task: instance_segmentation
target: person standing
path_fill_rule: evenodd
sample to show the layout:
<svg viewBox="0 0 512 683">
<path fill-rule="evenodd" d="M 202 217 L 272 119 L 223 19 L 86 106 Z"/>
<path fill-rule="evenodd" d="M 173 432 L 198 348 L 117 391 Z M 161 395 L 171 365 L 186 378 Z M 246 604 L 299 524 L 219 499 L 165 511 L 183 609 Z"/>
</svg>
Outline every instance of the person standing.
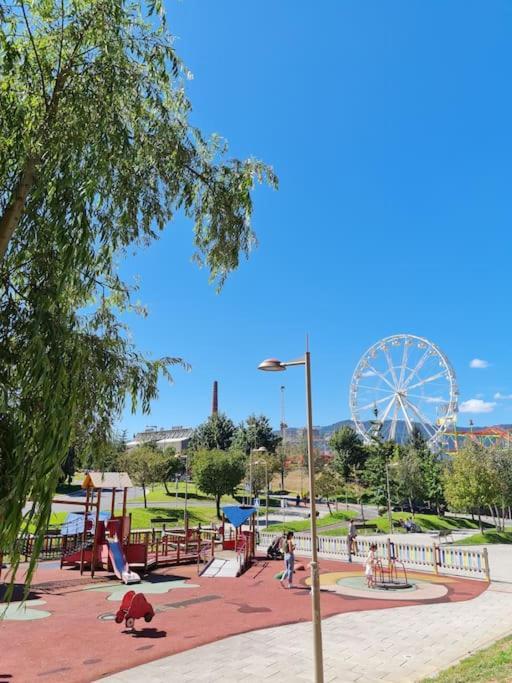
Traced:
<svg viewBox="0 0 512 683">
<path fill-rule="evenodd" d="M 354 550 L 354 546 L 356 543 L 357 533 L 357 529 L 354 520 L 351 520 L 349 526 L 347 538 L 348 560 L 350 562 L 352 562 L 352 554 Z"/>
<path fill-rule="evenodd" d="M 289 531 L 286 536 L 284 547 L 284 559 L 285 569 L 280 581 L 283 586 L 286 580 L 288 583 L 287 588 L 292 588 L 294 565 L 294 552 L 295 548 L 294 539 L 294 535 L 292 531 Z"/>
<path fill-rule="evenodd" d="M 375 588 L 375 568 L 377 561 L 377 544 L 371 544 L 368 554 L 366 558 L 365 569 L 365 573 L 367 584 L 369 588 Z"/>
</svg>

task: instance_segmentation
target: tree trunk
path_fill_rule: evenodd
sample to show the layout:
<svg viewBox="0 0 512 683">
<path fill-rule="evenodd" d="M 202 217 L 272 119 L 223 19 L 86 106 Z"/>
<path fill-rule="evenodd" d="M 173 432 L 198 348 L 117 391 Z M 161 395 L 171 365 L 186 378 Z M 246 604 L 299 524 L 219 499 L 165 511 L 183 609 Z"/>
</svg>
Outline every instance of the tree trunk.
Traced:
<svg viewBox="0 0 512 683">
<path fill-rule="evenodd" d="M 364 512 L 364 508 L 363 504 L 362 499 L 360 499 L 361 515 L 362 520 L 364 526 L 365 521 Z"/>
<path fill-rule="evenodd" d="M 415 517 L 415 515 L 412 500 L 410 497 L 408 498 L 410 509 L 412 516 L 413 520 Z"/>
<path fill-rule="evenodd" d="M 330 516 L 332 513 L 329 499 L 327 497 L 327 503 Z"/>
<path fill-rule="evenodd" d="M 494 509 L 493 509 L 492 505 L 489 504 L 488 507 L 493 520 L 493 524 L 495 527 L 497 531 L 499 531 L 498 526 L 498 522 L 496 518 Z"/>
<path fill-rule="evenodd" d="M 478 510 L 478 521 L 479 525 L 480 533 L 483 533 L 483 524 L 482 524 L 480 508 Z"/>
<path fill-rule="evenodd" d="M 3 214 L 0 218 L 0 262 L 4 258 L 11 238 L 21 219 L 27 198 L 35 182 L 35 158 L 29 157 L 25 164 L 18 181 L 13 191 L 9 202 Z"/>
<path fill-rule="evenodd" d="M 143 494 L 144 500 L 144 508 L 147 508 L 147 504 L 146 489 L 145 483 L 142 483 Z"/>
<path fill-rule="evenodd" d="M 169 482 L 165 481 L 163 482 L 166 493 L 166 495 L 170 496 L 171 494 L 168 487 L 168 483 Z"/>
<path fill-rule="evenodd" d="M 496 516 L 498 524 L 498 529 L 496 530 L 500 531 L 504 529 L 504 521 L 502 515 L 500 515 L 500 510 L 497 504 L 495 504 Z"/>
<path fill-rule="evenodd" d="M 284 466 L 281 470 L 281 490 L 284 490 L 284 483 L 285 471 Z"/>
<path fill-rule="evenodd" d="M 215 500 L 216 498 L 216 504 L 217 518 L 220 519 L 221 519 L 220 506 L 221 497 L 220 495 L 216 495 Z"/>
</svg>

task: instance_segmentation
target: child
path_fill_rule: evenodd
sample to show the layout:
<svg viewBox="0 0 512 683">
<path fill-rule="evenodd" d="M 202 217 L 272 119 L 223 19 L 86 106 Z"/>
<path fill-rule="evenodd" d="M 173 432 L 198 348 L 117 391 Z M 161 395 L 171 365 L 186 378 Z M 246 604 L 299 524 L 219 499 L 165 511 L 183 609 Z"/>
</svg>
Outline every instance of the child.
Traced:
<svg viewBox="0 0 512 683">
<path fill-rule="evenodd" d="M 369 588 L 375 588 L 375 577 L 374 570 L 376 563 L 376 558 L 377 544 L 371 544 L 368 554 L 366 558 L 365 573 L 367 584 Z"/>
</svg>

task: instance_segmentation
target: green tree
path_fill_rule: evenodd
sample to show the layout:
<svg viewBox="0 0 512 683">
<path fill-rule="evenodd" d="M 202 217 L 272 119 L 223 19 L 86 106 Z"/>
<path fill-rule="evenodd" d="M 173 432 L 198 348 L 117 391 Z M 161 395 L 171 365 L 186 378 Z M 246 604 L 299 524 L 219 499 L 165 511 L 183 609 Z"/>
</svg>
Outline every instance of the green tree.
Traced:
<svg viewBox="0 0 512 683">
<path fill-rule="evenodd" d="M 24 502 L 32 499 L 31 520 L 36 530 L 35 551 L 26 577 L 28 585 L 51 511 L 51 500 L 68 450 L 79 434 L 104 442 L 128 397 L 146 413 L 157 392 L 158 376 L 179 359 L 146 359 L 130 342 L 118 313 L 142 310 L 130 303 L 130 288 L 118 278 L 117 263 L 126 251 L 151 242 L 179 210 L 192 219 L 196 261 L 208 267 L 211 280 L 220 285 L 253 245 L 251 192 L 256 181 L 276 182 L 271 170 L 256 160 L 228 160 L 226 144 L 219 136 L 208 139 L 189 122 L 191 107 L 184 90 L 187 72 L 175 52 L 160 0 L 126 3 L 115 0 L 29 0 L 14 3 L 0 0 L 0 470 L 0 546 L 10 553 L 14 576 L 20 559 L 16 539 L 24 523 Z"/>
<path fill-rule="evenodd" d="M 270 424 L 269 418 L 263 415 L 258 416 L 254 415 L 250 415 L 245 422 L 240 423 L 233 438 L 232 447 L 236 450 L 243 452 L 248 456 L 253 449 L 264 448 L 271 454 L 275 453 L 281 441 L 281 437 L 274 432 Z"/>
<path fill-rule="evenodd" d="M 395 484 L 395 490 L 400 499 L 408 499 L 409 507 L 414 517 L 414 502 L 422 498 L 425 491 L 425 486 L 424 473 L 420 456 L 414 446 L 410 445 L 405 447 L 400 457 L 394 459 L 393 466 L 390 470 L 391 479 Z"/>
<path fill-rule="evenodd" d="M 424 492 L 424 496 L 430 505 L 434 505 L 439 515 L 441 505 L 445 502 L 443 482 L 443 474 L 445 467 L 445 463 L 441 458 L 440 454 L 431 451 L 427 448 L 423 453 L 421 457 L 421 464 L 423 472 Z"/>
<path fill-rule="evenodd" d="M 163 457 L 165 458 L 165 462 L 163 470 L 163 482 L 167 495 L 172 495 L 168 487 L 168 483 L 174 481 L 177 475 L 184 473 L 185 467 L 183 460 L 177 455 L 175 449 L 171 447 L 166 447 L 163 452 Z"/>
<path fill-rule="evenodd" d="M 200 450 L 193 454 L 192 469 L 194 479 L 199 489 L 210 495 L 214 496 L 216 501 L 217 517 L 221 519 L 220 508 L 220 502 L 223 495 L 234 494 L 236 489 L 243 479 L 245 472 L 245 460 L 241 454 L 216 450 Z"/>
<path fill-rule="evenodd" d="M 147 508 L 147 501 L 146 488 L 164 480 L 168 463 L 168 458 L 161 452 L 146 445 L 140 445 L 120 456 L 119 461 L 119 466 L 122 471 L 127 471 L 134 484 L 143 487 L 144 507 Z"/>
<path fill-rule="evenodd" d="M 287 451 L 290 456 L 290 460 L 293 460 L 297 465 L 303 469 L 306 476 L 309 474 L 309 463 L 307 437 L 307 429 L 302 429 L 299 434 L 297 442 L 287 444 Z M 319 449 L 313 446 L 313 465 L 315 474 L 321 472 L 325 464 Z"/>
<path fill-rule="evenodd" d="M 374 440 L 372 444 L 368 447 L 368 455 L 362 473 L 362 480 L 370 490 L 372 494 L 374 502 L 379 506 L 383 506 L 387 504 L 386 470 L 386 464 L 389 465 L 394 459 L 399 457 L 400 451 L 400 446 L 392 441 L 384 441 Z"/>
<path fill-rule="evenodd" d="M 415 453 L 420 463 L 421 471 L 421 484 L 422 492 L 417 496 L 427 501 L 430 506 L 434 505 L 439 515 L 441 505 L 445 502 L 444 496 L 443 477 L 444 463 L 439 453 L 431 451 L 424 435 L 420 429 L 415 424 L 411 435 L 405 447 L 406 453 Z"/>
<path fill-rule="evenodd" d="M 330 499 L 337 497 L 343 491 L 345 482 L 338 471 L 329 467 L 325 467 L 317 477 L 315 483 L 315 487 L 316 495 L 326 498 L 329 511 L 331 513 Z"/>
<path fill-rule="evenodd" d="M 350 470 L 348 481 L 347 482 L 350 486 L 351 491 L 360 505 L 361 517 L 364 523 L 365 517 L 364 512 L 363 497 L 366 492 L 366 488 L 363 483 L 363 470 L 354 466 Z"/>
<path fill-rule="evenodd" d="M 329 446 L 335 452 L 334 462 L 334 466 L 343 478 L 347 478 L 352 467 L 362 467 L 367 456 L 366 450 L 359 434 L 349 426 L 344 426 L 333 433 L 329 441 Z"/>
<path fill-rule="evenodd" d="M 127 449 L 127 439 L 125 433 L 116 433 L 118 432 L 103 434 L 100 429 L 98 433 L 78 434 L 75 441 L 78 458 L 80 465 L 83 469 L 91 469 L 101 471 L 115 471 L 117 468 L 119 456 L 125 453 Z"/>
<path fill-rule="evenodd" d="M 469 511 L 478 515 L 480 531 L 484 532 L 481 517 L 482 509 L 488 505 L 492 505 L 497 496 L 498 484 L 496 473 L 492 467 L 488 452 L 485 448 L 476 443 L 469 443 L 454 455 L 444 474 L 445 494 L 448 504 L 455 509 L 463 511 Z"/>
<path fill-rule="evenodd" d="M 235 435 L 235 426 L 232 420 L 223 413 L 218 413 L 209 416 L 206 421 L 196 428 L 190 440 L 189 447 L 192 450 L 217 450 L 226 451 L 230 449 Z"/>
<path fill-rule="evenodd" d="M 260 493 L 266 489 L 267 481 L 267 476 L 269 487 L 273 476 L 279 469 L 278 459 L 273 455 L 268 453 L 263 453 L 253 454 L 251 458 L 247 458 L 246 463 L 245 479 L 249 482 L 252 480 L 252 494 L 256 498 Z"/>
<path fill-rule="evenodd" d="M 507 510 L 510 518 L 510 506 L 512 502 L 512 452 L 511 448 L 494 447 L 487 450 L 490 466 L 495 475 L 496 481 L 496 485 L 495 500 L 489 506 L 490 511 L 495 521 L 496 530 L 505 530 L 505 521 Z"/>
</svg>

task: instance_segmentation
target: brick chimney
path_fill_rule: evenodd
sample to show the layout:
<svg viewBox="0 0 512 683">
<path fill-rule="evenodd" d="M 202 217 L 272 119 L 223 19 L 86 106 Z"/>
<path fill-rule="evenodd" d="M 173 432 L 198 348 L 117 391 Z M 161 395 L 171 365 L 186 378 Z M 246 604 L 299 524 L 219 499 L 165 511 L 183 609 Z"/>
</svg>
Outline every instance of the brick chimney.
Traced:
<svg viewBox="0 0 512 683">
<path fill-rule="evenodd" d="M 218 413 L 218 382 L 214 380 L 213 384 L 212 399 L 212 415 L 214 415 Z"/>
</svg>

